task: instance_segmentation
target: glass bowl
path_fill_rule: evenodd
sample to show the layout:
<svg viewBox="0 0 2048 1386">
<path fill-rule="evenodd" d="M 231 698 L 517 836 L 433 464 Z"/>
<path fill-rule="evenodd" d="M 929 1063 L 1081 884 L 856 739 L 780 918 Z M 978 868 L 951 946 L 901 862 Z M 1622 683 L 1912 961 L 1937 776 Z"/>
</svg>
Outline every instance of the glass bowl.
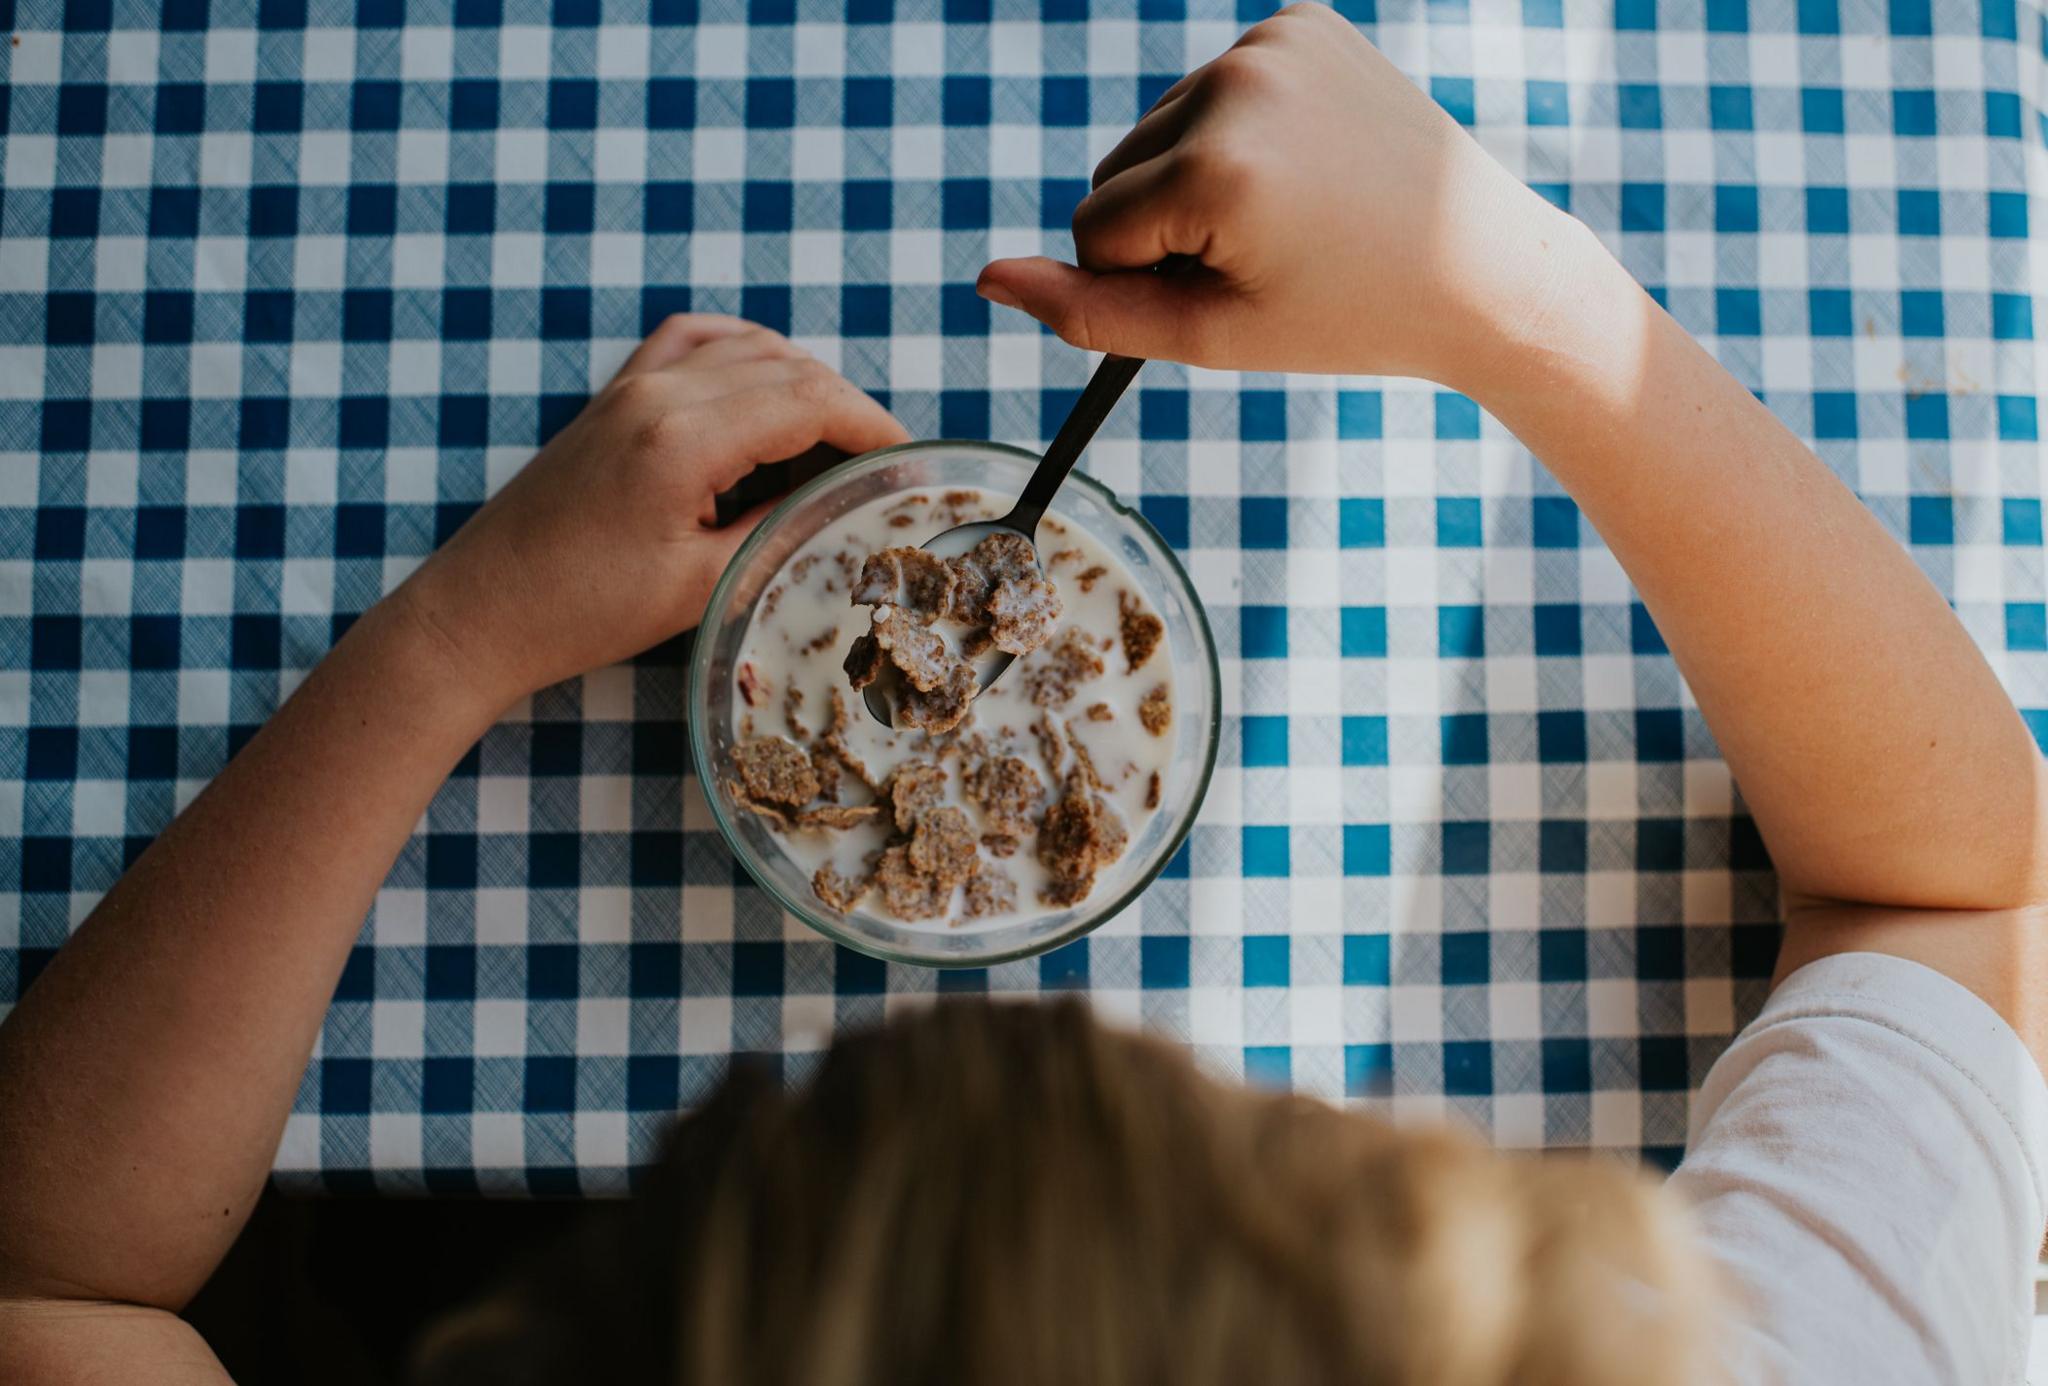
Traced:
<svg viewBox="0 0 2048 1386">
<path fill-rule="evenodd" d="M 1089 897 L 1074 908 L 1025 919 L 959 926 L 912 926 L 862 910 L 842 913 L 815 897 L 808 874 L 785 856 L 774 833 L 759 817 L 736 807 L 725 788 L 734 728 L 734 671 L 757 600 L 797 550 L 842 515 L 880 496 L 922 488 L 978 486 L 1000 495 L 1019 493 L 1039 458 L 1021 449 L 987 442 L 925 441 L 886 448 L 846 462 L 791 492 L 743 543 L 712 592 L 689 665 L 686 716 L 697 779 L 720 833 L 749 875 L 786 910 L 831 939 L 881 959 L 936 967 L 981 966 L 1036 955 L 1083 936 L 1126 907 L 1156 878 L 1188 834 L 1210 782 L 1218 750 L 1221 696 L 1219 665 L 1208 620 L 1186 572 L 1155 528 L 1101 483 L 1076 471 L 1063 486 L 1048 511 L 1087 532 L 1120 558 L 1167 630 L 1175 683 L 1174 740 L 1160 804 L 1117 862 L 1102 873 Z"/>
</svg>

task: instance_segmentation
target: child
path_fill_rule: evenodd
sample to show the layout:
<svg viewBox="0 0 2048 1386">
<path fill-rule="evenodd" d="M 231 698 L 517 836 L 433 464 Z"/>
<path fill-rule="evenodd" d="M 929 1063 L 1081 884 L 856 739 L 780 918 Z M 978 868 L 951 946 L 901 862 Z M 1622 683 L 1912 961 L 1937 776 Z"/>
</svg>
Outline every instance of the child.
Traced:
<svg viewBox="0 0 2048 1386">
<path fill-rule="evenodd" d="M 814 1090 L 793 1099 L 739 1080 L 679 1132 L 646 1209 L 436 1343 L 421 1369 L 438 1379 L 517 1364 L 587 1380 L 1615 1382 L 2019 1382 L 2024 1363 L 2030 1264 L 2043 1235 L 2048 1128 L 2037 939 L 2047 890 L 2041 759 L 1993 674 L 1933 588 L 1845 487 L 1645 296 L 1580 226 L 1521 187 L 1335 15 L 1307 5 L 1282 13 L 1168 92 L 1106 160 L 1074 221 L 1079 267 L 1037 259 L 990 264 L 980 288 L 1087 348 L 1228 367 L 1421 375 L 1474 397 L 1543 458 L 1633 577 L 1739 779 L 1781 876 L 1787 925 L 1774 996 L 1707 1078 L 1676 1187 L 1698 1228 L 1680 1236 L 1666 1203 L 1605 1165 L 1520 1163 L 1291 1099 L 1226 1092 L 1140 1042 L 1104 1035 L 1068 1011 L 956 1011 L 836 1049 Z M 378 883 L 446 771 L 518 696 L 687 627 L 739 533 L 704 528 L 710 495 L 748 467 L 823 439 L 856 452 L 901 436 L 882 411 L 765 331 L 689 317 L 664 325 L 581 417 L 408 582 L 355 626 L 282 711 L 118 884 L 0 1030 L 0 1374 L 12 1379 L 214 1378 L 212 1360 L 173 1314 L 215 1265 L 258 1191 L 332 987 Z M 1732 1295 L 1724 1318 L 1695 1268 L 1703 1251 Z M 1201 258 L 1186 277 L 1144 272 L 1170 253 Z"/>
</svg>

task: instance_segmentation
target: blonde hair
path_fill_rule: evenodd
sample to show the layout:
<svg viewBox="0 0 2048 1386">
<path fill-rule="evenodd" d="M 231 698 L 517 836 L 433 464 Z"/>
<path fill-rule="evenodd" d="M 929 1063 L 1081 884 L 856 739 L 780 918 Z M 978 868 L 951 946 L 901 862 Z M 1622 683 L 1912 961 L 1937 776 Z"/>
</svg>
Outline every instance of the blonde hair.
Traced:
<svg viewBox="0 0 2048 1386">
<path fill-rule="evenodd" d="M 1708 1268 L 1672 1198 L 1634 1169 L 1592 1158 L 1507 1158 L 1452 1130 L 1409 1131 L 1309 1100 L 1228 1086 L 1200 1075 L 1180 1049 L 1101 1027 L 1078 1002 L 1041 1006 L 948 1004 L 836 1045 L 805 1089 L 738 1075 L 705 1110 L 680 1123 L 641 1212 L 568 1264 L 612 1269 L 490 1311 L 497 1324 L 524 1323 L 526 1366 L 541 1370 L 540 1338 L 564 1345 L 576 1380 L 827 1386 L 1121 1386 L 1285 1382 L 1401 1386 L 1631 1386 L 1706 1383 L 1716 1299 Z M 480 1333 L 454 1330 L 428 1348 L 421 1381 L 465 1380 Z"/>
</svg>

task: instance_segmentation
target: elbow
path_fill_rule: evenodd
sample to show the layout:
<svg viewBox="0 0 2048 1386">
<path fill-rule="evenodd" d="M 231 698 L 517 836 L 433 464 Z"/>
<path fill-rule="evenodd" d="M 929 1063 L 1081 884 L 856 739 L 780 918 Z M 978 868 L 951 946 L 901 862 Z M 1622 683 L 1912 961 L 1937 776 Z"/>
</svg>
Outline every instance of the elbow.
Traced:
<svg viewBox="0 0 2048 1386">
<path fill-rule="evenodd" d="M 1987 793 L 1960 818 L 1968 827 L 1967 835 L 1955 843 L 1944 894 L 1954 897 L 1937 903 L 1948 908 L 1981 911 L 2048 911 L 2048 759 L 2029 746 L 2022 793 L 2014 794 Z"/>
<path fill-rule="evenodd" d="M 2006 908 L 2048 908 L 2048 760 L 2037 750 L 2029 755 L 2030 792 L 2025 801 L 2027 807 L 2023 823 L 2014 825 L 2012 834 L 2016 859 L 2011 874 L 2013 884 Z"/>
<path fill-rule="evenodd" d="M 1916 793 L 1898 795 L 1899 806 L 1844 832 L 1836 822 L 1817 832 L 1812 822 L 1757 813 L 1781 888 L 1789 901 L 1921 911 L 1975 913 L 2025 911 L 2048 915 L 2048 762 L 2029 740 L 2023 748 L 2002 750 L 2002 766 L 1994 773 L 1916 786 Z"/>
<path fill-rule="evenodd" d="M 2048 760 L 2029 745 L 2024 776 L 2014 776 L 2006 793 L 1991 787 L 1956 817 L 1959 829 L 1948 846 L 1942 872 L 1948 899 L 1937 903 L 1949 909 L 2048 912 Z"/>
</svg>

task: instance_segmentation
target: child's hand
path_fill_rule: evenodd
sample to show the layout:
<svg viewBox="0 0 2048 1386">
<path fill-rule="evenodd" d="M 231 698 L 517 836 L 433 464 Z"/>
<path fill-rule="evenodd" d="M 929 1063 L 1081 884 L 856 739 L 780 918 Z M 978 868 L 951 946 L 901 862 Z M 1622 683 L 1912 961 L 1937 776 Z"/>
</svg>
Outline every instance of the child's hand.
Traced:
<svg viewBox="0 0 2048 1386">
<path fill-rule="evenodd" d="M 1080 269 L 1042 258 L 994 261 L 977 285 L 983 296 L 1027 311 L 1082 348 L 1225 368 L 1415 375 L 1458 384 L 1503 335 L 1533 331 L 1557 276 L 1555 250 L 1587 233 L 1515 180 L 1345 21 L 1321 5 L 1296 5 L 1247 32 L 1233 48 L 1171 88 L 1094 172 L 1094 191 L 1078 206 L 1073 224 Z M 1171 253 L 1198 256 L 1207 270 L 1165 277 L 1142 272 Z"/>
<path fill-rule="evenodd" d="M 392 601 L 427 626 L 450 655 L 455 673 L 495 711 L 535 689 L 635 654 L 697 623 L 724 565 L 768 507 L 763 506 L 723 528 L 713 528 L 714 497 L 755 466 L 801 453 L 821 440 L 855 454 L 905 440 L 905 431 L 877 402 L 776 333 L 741 320 L 713 315 L 678 315 L 661 324 L 587 407 L 396 592 Z"/>
</svg>

